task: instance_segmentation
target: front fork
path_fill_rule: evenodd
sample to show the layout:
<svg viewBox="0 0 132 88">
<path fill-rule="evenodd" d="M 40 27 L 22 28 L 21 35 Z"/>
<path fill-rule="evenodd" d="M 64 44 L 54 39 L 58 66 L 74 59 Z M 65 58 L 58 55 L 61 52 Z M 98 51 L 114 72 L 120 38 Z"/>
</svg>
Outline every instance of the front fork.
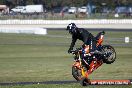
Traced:
<svg viewBox="0 0 132 88">
<path fill-rule="evenodd" d="M 103 64 L 103 61 L 98 61 L 100 62 L 96 61 L 92 61 L 88 70 L 87 70 L 81 65 L 82 66 L 81 70 L 82 76 L 88 79 L 89 74 L 90 74 L 99 67 Z"/>
<path fill-rule="evenodd" d="M 82 61 L 80 54 L 79 55 L 79 60 L 81 68 L 81 73 L 83 77 L 82 78 L 84 77 L 87 78 L 88 78 L 88 73 L 86 69 L 85 68 L 84 66 L 83 68 Z"/>
<path fill-rule="evenodd" d="M 84 69 L 84 67 L 82 67 L 81 72 L 83 77 L 88 78 L 88 74 L 87 70 Z"/>
</svg>

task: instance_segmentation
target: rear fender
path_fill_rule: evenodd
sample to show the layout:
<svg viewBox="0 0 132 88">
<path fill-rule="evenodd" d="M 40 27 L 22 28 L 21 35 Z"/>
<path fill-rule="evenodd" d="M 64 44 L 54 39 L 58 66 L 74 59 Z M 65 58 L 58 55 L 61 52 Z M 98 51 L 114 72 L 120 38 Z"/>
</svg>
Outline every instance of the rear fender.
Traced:
<svg viewBox="0 0 132 88">
<path fill-rule="evenodd" d="M 104 35 L 100 35 L 100 37 L 97 41 L 96 47 L 97 46 L 102 45 L 103 39 L 104 39 Z"/>
</svg>

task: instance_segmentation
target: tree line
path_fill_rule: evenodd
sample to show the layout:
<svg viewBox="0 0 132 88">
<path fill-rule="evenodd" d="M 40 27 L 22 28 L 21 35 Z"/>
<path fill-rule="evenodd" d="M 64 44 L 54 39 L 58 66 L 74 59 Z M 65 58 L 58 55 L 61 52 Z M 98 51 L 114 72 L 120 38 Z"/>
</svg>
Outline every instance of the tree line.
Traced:
<svg viewBox="0 0 132 88">
<path fill-rule="evenodd" d="M 104 5 L 110 8 L 115 8 L 117 6 L 131 6 L 132 2 L 132 0 L 0 0 L 0 4 L 4 4 L 10 7 L 11 8 L 12 8 L 19 5 L 19 6 L 23 6 L 31 4 L 36 4 L 34 5 L 39 4 L 43 4 L 43 5 L 45 8 L 50 9 L 57 7 L 70 6 L 77 6 L 75 7 L 85 6 L 89 3 L 90 4 L 96 5 L 98 7 L 102 7 Z"/>
</svg>

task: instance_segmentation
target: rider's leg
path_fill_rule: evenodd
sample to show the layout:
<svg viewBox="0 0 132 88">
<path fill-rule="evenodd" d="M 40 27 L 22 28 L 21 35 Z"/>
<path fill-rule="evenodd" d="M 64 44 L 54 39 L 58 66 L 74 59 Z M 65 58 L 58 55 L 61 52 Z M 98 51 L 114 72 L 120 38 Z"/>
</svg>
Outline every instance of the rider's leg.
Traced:
<svg viewBox="0 0 132 88">
<path fill-rule="evenodd" d="M 85 45 L 83 48 L 83 63 L 85 64 L 85 68 L 86 66 L 88 70 L 90 65 L 90 64 L 92 60 L 92 57 L 90 55 L 90 51 L 89 53 L 90 47 L 89 45 Z"/>
<path fill-rule="evenodd" d="M 83 59 L 88 63 L 86 64 L 90 65 L 93 58 L 92 59 L 92 55 L 91 52 L 95 52 L 95 50 L 98 54 L 100 52 L 97 52 L 96 43 L 97 42 L 93 39 L 89 39 L 87 42 L 88 45 L 84 45 L 83 50 Z"/>
<path fill-rule="evenodd" d="M 105 58 L 105 54 L 99 50 L 96 46 L 96 41 L 93 40 L 91 44 L 91 48 L 90 52 L 94 54 L 98 55 L 102 58 Z"/>
</svg>

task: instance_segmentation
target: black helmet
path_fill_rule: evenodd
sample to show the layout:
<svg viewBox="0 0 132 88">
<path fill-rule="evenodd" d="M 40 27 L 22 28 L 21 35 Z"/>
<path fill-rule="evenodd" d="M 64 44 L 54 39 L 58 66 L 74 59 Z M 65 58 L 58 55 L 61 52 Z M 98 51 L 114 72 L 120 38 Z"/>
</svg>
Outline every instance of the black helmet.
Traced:
<svg viewBox="0 0 132 88">
<path fill-rule="evenodd" d="M 69 33 L 74 34 L 72 33 L 76 33 L 77 29 L 76 31 L 77 28 L 75 24 L 76 23 L 72 23 L 68 25 L 66 30 L 69 30 Z"/>
</svg>

